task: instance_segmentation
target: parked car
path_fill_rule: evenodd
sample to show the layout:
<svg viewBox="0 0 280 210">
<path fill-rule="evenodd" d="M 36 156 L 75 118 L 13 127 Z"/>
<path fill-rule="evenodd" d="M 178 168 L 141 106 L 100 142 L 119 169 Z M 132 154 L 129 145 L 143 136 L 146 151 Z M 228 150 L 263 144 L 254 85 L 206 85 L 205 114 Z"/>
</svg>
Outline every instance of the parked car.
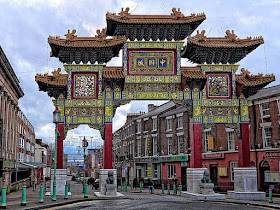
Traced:
<svg viewBox="0 0 280 210">
<path fill-rule="evenodd" d="M 93 184 L 93 186 L 96 190 L 97 188 L 98 190 L 99 186 L 100 179 L 96 179 Z"/>
</svg>

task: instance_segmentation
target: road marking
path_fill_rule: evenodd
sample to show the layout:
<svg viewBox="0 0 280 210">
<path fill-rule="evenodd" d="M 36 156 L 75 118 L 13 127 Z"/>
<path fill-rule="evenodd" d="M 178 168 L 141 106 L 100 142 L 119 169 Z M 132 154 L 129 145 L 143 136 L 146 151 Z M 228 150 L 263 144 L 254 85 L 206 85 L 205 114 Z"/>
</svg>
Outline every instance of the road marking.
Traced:
<svg viewBox="0 0 280 210">
<path fill-rule="evenodd" d="M 64 208 L 69 207 L 76 205 L 78 205 L 82 203 L 87 203 L 92 202 L 94 201 L 84 201 L 80 202 L 70 204 L 64 205 L 63 205 L 55 207 L 47 208 L 43 210 L 51 210 Z"/>
</svg>

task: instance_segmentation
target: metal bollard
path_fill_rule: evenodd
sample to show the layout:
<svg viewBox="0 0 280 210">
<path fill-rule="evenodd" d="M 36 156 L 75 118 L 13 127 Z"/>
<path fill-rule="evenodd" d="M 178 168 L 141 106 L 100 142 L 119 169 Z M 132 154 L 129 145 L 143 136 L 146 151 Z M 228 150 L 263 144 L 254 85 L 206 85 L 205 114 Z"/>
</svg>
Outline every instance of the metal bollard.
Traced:
<svg viewBox="0 0 280 210">
<path fill-rule="evenodd" d="M 83 193 L 85 193 L 85 184 L 83 180 L 82 184 L 83 182 Z"/>
<path fill-rule="evenodd" d="M 162 184 L 162 194 L 164 194 L 164 184 Z"/>
<path fill-rule="evenodd" d="M 70 183 L 69 181 L 68 188 L 68 192 L 70 192 Z"/>
<path fill-rule="evenodd" d="M 6 191 L 5 180 L 3 183 L 2 191 L 1 200 L 1 204 L 0 208 L 6 209 Z"/>
<path fill-rule="evenodd" d="M 87 189 L 88 185 L 86 183 L 85 185 L 85 191 L 84 198 L 88 198 L 88 194 Z"/>
<path fill-rule="evenodd" d="M 182 185 L 179 185 L 180 192 L 180 196 L 181 196 L 182 190 Z"/>
<path fill-rule="evenodd" d="M 270 185 L 269 190 L 269 203 L 273 203 L 272 194 L 272 189 Z"/>
<path fill-rule="evenodd" d="M 66 181 L 65 188 L 65 194 L 64 199 L 68 199 L 68 185 Z"/>
<path fill-rule="evenodd" d="M 56 184 L 54 180 L 53 185 L 53 194 L 52 201 L 56 201 Z"/>
<path fill-rule="evenodd" d="M 39 203 L 43 203 L 44 202 L 43 197 L 43 183 L 41 183 L 40 190 Z"/>
<path fill-rule="evenodd" d="M 33 191 L 36 191 L 36 184 L 34 182 L 33 187 Z"/>
<path fill-rule="evenodd" d="M 47 190 L 47 186 L 45 182 L 45 191 L 44 189 L 45 193 Z"/>
<path fill-rule="evenodd" d="M 170 185 L 168 183 L 167 188 L 168 193 L 167 193 L 169 196 L 170 192 Z"/>
<path fill-rule="evenodd" d="M 127 184 L 125 184 L 125 192 L 127 192 Z"/>
<path fill-rule="evenodd" d="M 131 184 L 131 191 L 133 188 L 133 184 Z"/>
<path fill-rule="evenodd" d="M 142 184 L 140 184 L 140 194 L 142 191 Z"/>
<path fill-rule="evenodd" d="M 152 195 L 154 192 L 154 186 L 152 186 Z"/>
<path fill-rule="evenodd" d="M 173 188 L 173 195 L 176 195 L 177 194 L 176 185 L 174 183 Z"/>
<path fill-rule="evenodd" d="M 123 188 L 123 184 L 121 182 L 121 189 L 120 189 L 122 192 Z"/>
<path fill-rule="evenodd" d="M 26 184 L 24 181 L 24 185 L 22 187 L 22 197 L 21 206 L 26 206 Z"/>
</svg>

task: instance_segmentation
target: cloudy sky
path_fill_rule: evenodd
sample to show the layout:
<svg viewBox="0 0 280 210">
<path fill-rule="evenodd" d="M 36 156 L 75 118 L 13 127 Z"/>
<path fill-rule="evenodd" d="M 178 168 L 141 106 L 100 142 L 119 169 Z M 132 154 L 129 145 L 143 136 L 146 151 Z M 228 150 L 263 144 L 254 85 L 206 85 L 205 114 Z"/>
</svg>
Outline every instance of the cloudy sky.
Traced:
<svg viewBox="0 0 280 210">
<path fill-rule="evenodd" d="M 241 67 L 247 69 L 253 74 L 262 73 L 274 73 L 277 81 L 270 85 L 279 85 L 280 43 L 279 33 L 280 23 L 280 0 L 207 0 L 122 0 L 18 0 L 0 0 L 0 44 L 19 79 L 25 95 L 19 102 L 20 107 L 34 126 L 37 138 L 41 138 L 46 142 L 50 142 L 50 136 L 54 131 L 54 126 L 52 122 L 52 113 L 54 109 L 51 100 L 45 92 L 39 92 L 34 78 L 37 73 L 50 72 L 58 68 L 64 68 L 57 58 L 49 58 L 50 49 L 47 43 L 47 39 L 49 35 L 64 37 L 68 30 L 76 29 L 78 36 L 91 36 L 95 35 L 96 30 L 106 27 L 105 15 L 107 11 L 118 13 L 122 7 L 130 7 L 131 14 L 169 14 L 173 7 L 181 8 L 181 12 L 185 14 L 205 12 L 207 18 L 197 29 L 205 29 L 207 36 L 224 36 L 227 29 L 234 30 L 236 35 L 243 39 L 249 36 L 263 36 L 265 43 L 250 54 L 239 63 Z M 162 104 L 162 101 L 144 102 L 133 102 L 118 109 L 114 118 L 113 130 L 117 129 L 125 123 L 126 113 L 131 112 L 147 111 L 147 103 Z M 98 137 L 99 133 L 85 126 L 80 127 L 69 132 L 68 136 L 84 135 Z M 107 66 L 121 65 L 121 57 L 112 59 Z M 185 60 L 181 61 L 183 66 L 192 65 Z"/>
</svg>

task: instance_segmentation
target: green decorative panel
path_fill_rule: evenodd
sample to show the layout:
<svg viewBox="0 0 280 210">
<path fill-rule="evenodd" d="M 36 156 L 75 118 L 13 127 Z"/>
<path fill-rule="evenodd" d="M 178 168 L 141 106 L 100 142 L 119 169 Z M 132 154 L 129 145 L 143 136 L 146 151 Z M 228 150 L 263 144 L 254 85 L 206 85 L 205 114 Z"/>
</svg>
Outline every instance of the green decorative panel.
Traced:
<svg viewBox="0 0 280 210">
<path fill-rule="evenodd" d="M 166 76 L 156 75 L 150 76 L 152 75 L 147 76 L 133 75 L 127 75 L 125 78 L 125 83 L 181 83 L 181 76 Z"/>
</svg>

